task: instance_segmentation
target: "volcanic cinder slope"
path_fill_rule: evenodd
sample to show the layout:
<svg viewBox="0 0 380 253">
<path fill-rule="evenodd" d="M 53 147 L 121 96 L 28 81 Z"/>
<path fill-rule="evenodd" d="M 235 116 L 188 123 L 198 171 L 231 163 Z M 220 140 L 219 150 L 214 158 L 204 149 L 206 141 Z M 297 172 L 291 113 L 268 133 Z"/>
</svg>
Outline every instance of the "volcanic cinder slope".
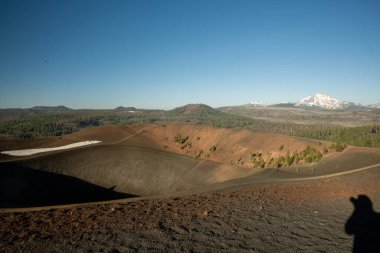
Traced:
<svg viewBox="0 0 380 253">
<path fill-rule="evenodd" d="M 328 147 L 329 143 L 278 135 L 239 130 L 214 128 L 203 125 L 133 125 L 129 126 L 109 126 L 87 129 L 67 136 L 28 141 L 5 141 L 0 143 L 1 150 L 55 147 L 88 140 L 98 140 L 102 142 L 86 147 L 80 147 L 70 150 L 60 150 L 23 157 L 1 156 L 0 173 L 0 251 L 11 252 L 82 252 L 190 251 L 205 252 L 352 252 L 352 236 L 345 233 L 345 226 L 357 213 L 359 207 L 353 206 L 349 199 L 360 194 L 373 201 L 372 217 L 376 217 L 380 198 L 380 149 L 348 147 L 342 152 L 329 151 L 317 164 L 303 164 L 279 169 L 253 168 L 248 159 L 251 153 L 260 152 L 264 155 L 282 155 L 289 151 L 300 150 L 309 145 L 319 150 Z M 366 216 L 366 229 L 377 237 L 359 245 L 377 252 L 379 228 L 377 219 Z M 180 144 L 174 140 L 179 134 L 186 141 Z M 97 201 L 97 204 L 71 204 Z"/>
<path fill-rule="evenodd" d="M 346 169 L 343 165 L 347 159 L 360 162 L 352 162 L 352 169 L 380 162 L 380 157 L 377 149 L 348 148 L 346 152 L 338 153 L 331 151 L 318 164 L 286 168 L 282 170 L 261 169 L 253 168 L 249 160 L 252 153 L 259 152 L 266 156 L 278 156 L 311 146 L 321 151 L 330 143 L 267 133 L 257 133 L 245 130 L 215 128 L 204 125 L 171 124 L 173 125 L 150 125 L 108 126 L 86 129 L 70 135 L 42 140 L 22 141 L 5 141 L 1 143 L 1 150 L 54 147 L 87 140 L 97 140 L 102 142 L 91 146 L 36 154 L 20 158 L 2 155 L 0 166 L 0 199 L 1 207 L 23 207 L 43 205 L 56 204 L 63 204 L 98 201 L 137 196 L 150 196 L 170 193 L 189 192 L 201 189 L 223 188 L 223 181 L 226 186 L 238 185 L 240 179 L 256 181 L 265 175 L 264 182 L 273 179 L 286 179 L 308 174 L 331 173 Z M 187 141 L 178 144 L 174 138 L 179 135 Z M 75 190 L 69 191 L 65 183 L 76 186 Z M 43 199 L 48 196 L 50 200 L 34 202 L 30 199 Z M 359 154 L 359 159 L 355 159 L 355 154 Z M 84 196 L 78 199 L 77 194 Z M 267 178 L 270 173 L 272 178 Z M 52 179 L 56 184 L 52 184 Z"/>
</svg>

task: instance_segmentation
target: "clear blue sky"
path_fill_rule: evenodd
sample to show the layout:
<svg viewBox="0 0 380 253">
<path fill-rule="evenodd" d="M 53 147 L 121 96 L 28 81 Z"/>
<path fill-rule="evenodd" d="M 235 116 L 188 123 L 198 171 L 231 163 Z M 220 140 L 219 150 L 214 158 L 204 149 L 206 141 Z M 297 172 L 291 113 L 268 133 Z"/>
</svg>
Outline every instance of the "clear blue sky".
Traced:
<svg viewBox="0 0 380 253">
<path fill-rule="evenodd" d="M 325 93 L 340 99 L 368 104 L 380 102 L 380 0 L 322 0 L 278 1 L 232 0 L 227 1 L 185 0 L 119 0 L 100 1 L 88 0 L 45 0 L 0 0 L 0 108 L 15 107 L 30 107 L 36 105 L 64 105 L 74 108 L 113 108 L 120 105 L 142 108 L 159 108 L 168 109 L 189 103 L 204 103 L 215 107 L 225 105 L 238 105 L 256 101 L 271 103 L 294 101 L 317 92 Z"/>
</svg>

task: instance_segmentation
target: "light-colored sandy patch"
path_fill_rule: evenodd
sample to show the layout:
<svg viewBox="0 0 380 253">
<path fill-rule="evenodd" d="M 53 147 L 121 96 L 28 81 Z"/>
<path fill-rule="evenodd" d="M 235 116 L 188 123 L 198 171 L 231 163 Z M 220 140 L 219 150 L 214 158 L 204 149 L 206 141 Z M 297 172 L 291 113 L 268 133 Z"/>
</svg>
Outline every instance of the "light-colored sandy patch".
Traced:
<svg viewBox="0 0 380 253">
<path fill-rule="evenodd" d="M 26 156 L 44 152 L 55 151 L 60 150 L 64 150 L 78 147 L 83 146 L 94 144 L 101 142 L 102 141 L 92 140 L 90 141 L 84 141 L 58 147 L 50 148 L 42 148 L 32 149 L 16 150 L 6 151 L 2 151 L 1 154 L 4 154 L 14 156 Z"/>
</svg>

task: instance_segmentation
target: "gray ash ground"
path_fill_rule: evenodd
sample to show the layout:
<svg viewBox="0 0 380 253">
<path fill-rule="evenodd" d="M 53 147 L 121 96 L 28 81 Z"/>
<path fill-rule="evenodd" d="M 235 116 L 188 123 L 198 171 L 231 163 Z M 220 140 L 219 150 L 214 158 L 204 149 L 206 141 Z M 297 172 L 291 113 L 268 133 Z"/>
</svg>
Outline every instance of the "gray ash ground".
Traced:
<svg viewBox="0 0 380 253">
<path fill-rule="evenodd" d="M 253 185 L 213 192 L 177 197 L 172 197 L 123 203 L 88 205 L 70 208 L 19 213 L 0 213 L 0 252 L 144 252 L 148 251 L 183 252 L 352 252 L 353 236 L 345 234 L 345 224 L 355 208 L 348 198 L 363 194 L 367 195 L 373 203 L 375 211 L 380 212 L 380 168 L 368 170 L 337 177 L 306 181 L 271 184 Z"/>
</svg>

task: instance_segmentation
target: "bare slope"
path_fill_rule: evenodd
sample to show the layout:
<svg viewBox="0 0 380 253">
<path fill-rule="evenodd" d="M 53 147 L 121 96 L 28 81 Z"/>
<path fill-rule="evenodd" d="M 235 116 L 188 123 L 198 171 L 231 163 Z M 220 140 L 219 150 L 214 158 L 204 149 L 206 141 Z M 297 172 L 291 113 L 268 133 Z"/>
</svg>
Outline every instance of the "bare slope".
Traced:
<svg viewBox="0 0 380 253">
<path fill-rule="evenodd" d="M 291 153 L 302 150 L 308 146 L 314 147 L 321 152 L 330 145 L 330 143 L 270 133 L 259 133 L 248 130 L 216 128 L 205 125 L 173 124 L 169 125 L 157 126 L 148 128 L 140 134 L 121 143 L 130 145 L 147 147 L 183 154 L 190 156 L 197 156 L 200 158 L 222 162 L 227 164 L 243 166 L 243 167 L 252 168 L 250 157 L 253 153 L 261 153 L 264 158 L 272 157 L 285 156 L 287 152 Z M 181 136 L 182 139 L 187 139 L 182 144 L 175 141 L 176 136 Z M 334 152 L 330 149 L 330 153 Z"/>
<path fill-rule="evenodd" d="M 21 163 L 24 167 L 28 167 L 36 169 L 75 177 L 106 188 L 111 188 L 117 191 L 142 196 L 178 191 L 191 188 L 198 186 L 210 184 L 248 175 L 250 171 L 246 169 L 227 165 L 210 161 L 205 161 L 175 154 L 141 148 L 126 146 L 104 145 L 91 148 L 86 148 L 23 161 Z"/>
</svg>

